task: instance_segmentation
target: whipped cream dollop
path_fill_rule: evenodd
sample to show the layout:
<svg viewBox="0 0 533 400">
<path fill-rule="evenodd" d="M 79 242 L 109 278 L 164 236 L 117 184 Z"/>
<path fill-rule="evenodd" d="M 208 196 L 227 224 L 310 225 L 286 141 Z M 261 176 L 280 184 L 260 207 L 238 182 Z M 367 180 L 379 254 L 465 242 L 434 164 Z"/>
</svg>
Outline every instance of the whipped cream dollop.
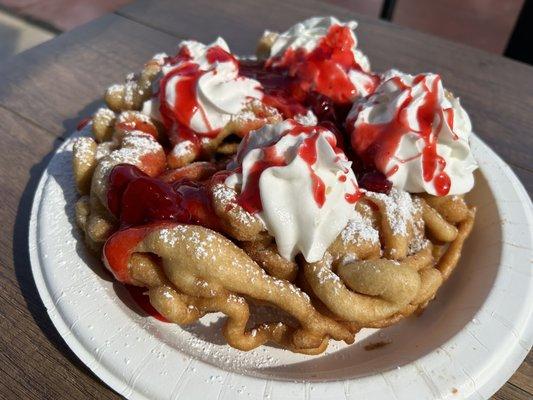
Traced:
<svg viewBox="0 0 533 400">
<path fill-rule="evenodd" d="M 356 102 L 348 115 L 347 124 L 351 134 L 352 147 L 365 162 L 374 166 L 388 177 L 394 186 L 412 193 L 426 192 L 438 196 L 463 194 L 471 190 L 474 184 L 473 171 L 478 167 L 470 151 L 469 138 L 472 131 L 471 121 L 457 98 L 444 89 L 439 74 L 425 73 L 414 76 L 395 70 L 391 70 L 382 75 L 381 83 L 373 94 Z"/>
<path fill-rule="evenodd" d="M 300 252 L 309 263 L 320 260 L 329 246 L 355 215 L 355 203 L 359 196 L 357 181 L 346 155 L 336 146 L 337 142 L 335 135 L 325 128 L 318 126 L 306 126 L 289 119 L 279 123 L 266 125 L 260 129 L 252 132 L 244 138 L 234 159 L 227 168 L 234 171 L 224 182 L 239 192 L 238 203 L 247 211 L 255 214 L 263 221 L 269 232 L 275 239 L 280 255 L 286 259 L 291 260 Z"/>
<path fill-rule="evenodd" d="M 254 99 L 261 100 L 263 95 L 260 83 L 256 80 L 244 77 L 239 74 L 239 65 L 223 38 L 219 38 L 209 46 L 195 41 L 184 41 L 179 44 L 177 57 L 167 57 L 159 75 L 154 84 L 154 97 L 144 105 L 144 112 L 149 114 L 154 118 L 163 122 L 168 130 L 174 131 L 182 129 L 189 130 L 196 134 L 208 136 L 214 136 L 237 114 L 241 113 Z"/>
<path fill-rule="evenodd" d="M 341 103 L 349 102 L 359 96 L 365 96 L 373 91 L 377 83 L 377 78 L 370 73 L 370 64 L 368 59 L 357 47 L 357 40 L 354 32 L 358 23 L 354 21 L 343 23 L 334 17 L 314 17 L 297 24 L 277 36 L 271 46 L 267 66 L 287 68 L 290 74 L 297 76 L 302 80 L 306 90 L 315 90 Z M 270 34 L 267 30 L 266 35 Z"/>
</svg>

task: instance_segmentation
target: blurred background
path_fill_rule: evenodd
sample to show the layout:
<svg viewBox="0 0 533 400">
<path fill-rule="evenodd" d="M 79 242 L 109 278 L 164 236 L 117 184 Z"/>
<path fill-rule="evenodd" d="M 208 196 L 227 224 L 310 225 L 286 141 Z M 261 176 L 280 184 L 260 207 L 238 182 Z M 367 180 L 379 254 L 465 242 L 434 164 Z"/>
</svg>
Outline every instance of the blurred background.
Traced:
<svg viewBox="0 0 533 400">
<path fill-rule="evenodd" d="M 398 24 L 481 49 L 531 63 L 531 52 L 533 48 L 533 28 L 528 28 L 533 22 L 524 16 L 528 7 L 531 15 L 531 0 L 525 0 L 322 0 L 330 3 L 345 7 L 370 17 L 388 19 Z M 45 41 L 63 32 L 74 28 L 131 2 L 133 0 L 0 0 L 0 61 Z M 519 17 L 523 8 L 522 17 Z"/>
</svg>

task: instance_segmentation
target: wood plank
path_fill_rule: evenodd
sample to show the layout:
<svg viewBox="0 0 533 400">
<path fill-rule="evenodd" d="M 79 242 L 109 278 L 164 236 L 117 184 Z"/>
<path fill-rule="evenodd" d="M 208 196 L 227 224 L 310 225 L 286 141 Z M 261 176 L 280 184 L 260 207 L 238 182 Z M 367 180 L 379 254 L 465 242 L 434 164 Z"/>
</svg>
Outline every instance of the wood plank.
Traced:
<svg viewBox="0 0 533 400">
<path fill-rule="evenodd" d="M 395 23 L 461 43 L 463 43 L 498 54 L 503 54 L 518 16 L 524 0 L 484 0 L 480 1 L 462 0 L 401 0 L 396 3 L 393 18 Z"/>
<path fill-rule="evenodd" d="M 30 267 L 27 242 L 27 236 L 30 210 L 36 186 L 44 169 L 59 141 L 52 135 L 0 107 L 0 120 L 2 124 L 2 145 L 5 150 L 0 161 L 0 214 L 3 230 L 0 240 L 0 334 L 0 373 L 3 377 L 0 381 L 0 398 L 11 399 L 62 399 L 85 398 L 114 399 L 119 397 L 101 383 L 77 358 L 63 341 L 49 319 L 34 283 Z"/>
<path fill-rule="evenodd" d="M 40 161 L 54 148 L 54 138 L 70 132 L 82 116 L 88 115 L 96 108 L 105 89 L 111 83 L 121 80 L 127 72 L 137 69 L 155 52 L 172 50 L 176 42 L 175 36 L 194 36 L 206 41 L 220 33 L 241 53 L 251 52 L 263 28 L 284 29 L 296 20 L 313 15 L 334 13 L 347 17 L 354 15 L 350 12 L 314 1 L 283 3 L 266 0 L 258 4 L 247 0 L 241 5 L 234 0 L 219 2 L 198 0 L 193 7 L 178 1 L 174 14 L 168 1 L 125 8 L 121 14 L 148 24 L 156 24 L 170 35 L 116 15 L 110 15 L 12 59 L 0 66 L 0 105 L 10 109 L 15 113 L 0 109 L 0 120 L 3 124 L 2 143 L 8 150 L 0 161 L 0 217 L 7 229 L 0 239 L 0 329 L 4 340 L 0 344 L 0 371 L 8 378 L 0 381 L 0 398 L 119 398 L 111 390 L 100 384 L 64 344 L 47 317 L 31 277 L 26 245 L 29 212 L 36 183 L 45 163 Z M 362 22 L 360 38 L 376 69 L 383 69 L 393 64 L 410 71 L 432 69 L 443 74 L 448 86 L 461 95 L 480 135 L 510 162 L 531 194 L 533 187 L 530 157 L 532 116 L 532 68 L 400 28 L 359 17 Z M 523 398 L 523 393 L 530 394 L 533 364 L 530 358 L 498 395 L 498 399 Z M 256 23 L 259 13 L 262 23 Z"/>
<path fill-rule="evenodd" d="M 533 395 L 512 384 L 506 383 L 497 393 L 492 396 L 492 400 L 531 400 Z"/>
<path fill-rule="evenodd" d="M 180 37 L 191 38 L 205 42 L 213 41 L 216 37 L 221 36 L 227 41 L 231 50 L 238 54 L 253 54 L 258 39 L 265 29 L 276 30 L 282 30 L 302 19 L 317 15 L 329 15 L 334 10 L 343 10 L 336 6 L 312 0 L 308 1 L 303 0 L 278 2 L 274 0 L 257 1 L 249 0 L 227 0 L 223 1 L 199 0 L 194 2 L 166 0 L 157 1 L 141 0 L 119 9 L 117 13 L 154 28 Z"/>
<path fill-rule="evenodd" d="M 508 382 L 520 388 L 528 393 L 533 400 L 533 351 L 528 354 L 528 355 L 520 367 L 511 378 Z"/>
<path fill-rule="evenodd" d="M 453 43 L 405 28 L 359 15 L 345 8 L 312 0 L 297 0 L 282 2 L 271 0 L 227 0 L 218 2 L 210 0 L 198 0 L 194 2 L 167 0 L 157 1 L 141 0 L 119 10 L 119 14 L 175 35 L 209 41 L 220 35 L 227 40 L 232 50 L 240 54 L 250 54 L 254 49 L 257 39 L 265 29 L 284 30 L 296 21 L 315 15 L 337 15 L 343 19 L 354 18 L 360 21 L 359 32 L 360 46 L 368 55 L 376 71 L 383 71 L 393 66 L 411 73 L 433 71 L 441 74 L 447 87 L 462 98 L 462 102 L 473 120 L 475 131 L 508 162 L 531 170 L 531 161 L 529 150 L 533 144 L 533 136 L 530 132 L 533 121 L 533 68 L 507 59 L 465 46 Z"/>
<path fill-rule="evenodd" d="M 0 64 L 0 105 L 12 110 L 58 136 L 62 136 L 72 131 L 82 117 L 91 115 L 101 102 L 105 90 L 110 84 L 123 81 L 127 73 L 139 70 L 145 62 L 154 54 L 161 51 L 172 51 L 178 41 L 170 35 L 149 28 L 119 16 L 110 14 L 90 24 L 83 26 Z"/>
</svg>

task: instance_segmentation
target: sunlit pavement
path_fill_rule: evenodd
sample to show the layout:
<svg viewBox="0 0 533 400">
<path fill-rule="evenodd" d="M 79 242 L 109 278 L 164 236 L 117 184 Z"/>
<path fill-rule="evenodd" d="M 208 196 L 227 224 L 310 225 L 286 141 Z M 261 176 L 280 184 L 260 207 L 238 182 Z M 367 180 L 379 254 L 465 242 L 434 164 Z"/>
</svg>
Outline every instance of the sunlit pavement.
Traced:
<svg viewBox="0 0 533 400">
<path fill-rule="evenodd" d="M 54 37 L 56 34 L 19 18 L 0 11 L 0 62 L 5 60 L 10 57 L 27 49 L 35 46 Z"/>
</svg>

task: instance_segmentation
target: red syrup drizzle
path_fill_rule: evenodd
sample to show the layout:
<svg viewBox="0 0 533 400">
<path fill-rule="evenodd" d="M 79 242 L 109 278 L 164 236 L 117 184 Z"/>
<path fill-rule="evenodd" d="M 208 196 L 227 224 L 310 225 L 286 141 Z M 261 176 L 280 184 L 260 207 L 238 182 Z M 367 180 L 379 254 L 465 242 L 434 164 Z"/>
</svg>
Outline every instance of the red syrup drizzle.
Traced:
<svg viewBox="0 0 533 400">
<path fill-rule="evenodd" d="M 159 110 L 167 133 L 172 144 L 176 144 L 181 141 L 190 140 L 197 152 L 201 148 L 200 143 L 200 139 L 194 131 L 189 126 L 192 117 L 198 109 L 198 104 L 196 99 L 195 84 L 202 74 L 197 65 L 190 63 L 185 63 L 166 74 L 161 80 L 159 93 L 158 93 L 160 104 Z M 166 98 L 167 94 L 167 90 L 174 90 L 180 95 L 176 97 L 174 107 L 167 103 Z M 174 88 L 168 88 L 169 82 L 175 76 L 180 77 Z"/>
<path fill-rule="evenodd" d="M 307 164 L 311 175 L 313 192 L 314 197 L 319 207 L 322 207 L 325 202 L 326 194 L 325 184 L 311 167 L 316 163 L 318 157 L 317 152 L 317 147 L 316 143 L 319 138 L 319 133 L 322 128 L 303 126 L 299 125 L 288 133 L 292 135 L 297 135 L 301 133 L 311 133 L 317 131 L 312 135 L 304 140 L 298 154 Z M 345 199 L 348 203 L 353 204 L 359 199 L 360 195 L 358 188 L 358 186 L 354 180 L 350 180 L 354 188 L 354 193 L 345 194 Z M 343 154 L 343 150 L 337 146 L 337 140 L 338 134 L 333 132 L 333 136 L 327 135 L 326 139 L 333 150 L 337 154 Z M 340 175 L 338 181 L 345 182 L 347 178 L 346 175 Z M 344 172 L 347 173 L 348 169 Z"/>
<path fill-rule="evenodd" d="M 200 69 L 198 64 L 192 63 L 192 57 L 188 48 L 184 45 L 175 57 L 168 57 L 164 63 L 177 66 L 161 78 L 159 92 L 155 94 L 159 99 L 160 106 L 159 110 L 171 143 L 175 145 L 181 141 L 188 140 L 192 142 L 195 149 L 199 152 L 201 148 L 200 137 L 214 138 L 218 135 L 221 129 L 213 129 L 203 108 L 199 105 L 196 90 L 199 78 L 210 71 Z M 232 62 L 239 68 L 235 57 L 217 45 L 207 49 L 206 56 L 207 61 L 212 64 L 219 62 Z M 197 112 L 209 131 L 199 134 L 190 128 L 192 119 Z M 177 95 L 173 106 L 167 102 L 167 92 L 170 90 L 174 91 Z M 178 78 L 174 87 L 169 87 L 169 81 L 176 77 Z"/>
<path fill-rule="evenodd" d="M 142 227 L 120 230 L 111 236 L 106 242 L 103 249 L 103 258 L 108 269 L 118 281 L 124 283 L 126 288 L 134 302 L 145 312 L 163 322 L 169 322 L 150 304 L 148 296 L 144 294 L 148 289 L 134 286 L 131 278 L 129 274 L 128 263 L 136 247 L 153 228 L 161 228 L 170 224 L 163 224 L 159 223 L 142 226 Z"/>
<path fill-rule="evenodd" d="M 313 196 L 320 209 L 325 202 L 326 196 L 324 183 L 311 167 L 317 162 L 317 141 L 319 138 L 319 134 L 314 134 L 304 140 L 297 154 L 306 162 L 312 182 L 312 188 Z"/>
<path fill-rule="evenodd" d="M 280 57 L 269 60 L 269 66 L 286 69 L 290 75 L 297 78 L 299 89 L 306 93 L 314 90 L 330 98 L 337 103 L 350 103 L 358 93 L 348 74 L 350 70 L 356 70 L 364 73 L 361 66 L 355 61 L 353 50 L 357 44 L 349 26 L 333 25 L 328 29 L 328 33 L 321 39 L 315 49 L 310 52 L 300 48 L 295 50 L 290 48 Z M 364 89 L 368 92 L 373 92 L 378 82 L 378 78 L 368 73 L 368 80 Z"/>
<path fill-rule="evenodd" d="M 360 192 L 359 187 L 354 180 L 351 180 L 352 186 L 353 184 L 354 192 L 352 193 L 348 193 L 344 196 L 346 201 L 350 204 L 355 204 L 362 195 L 361 190 Z"/>
<path fill-rule="evenodd" d="M 417 114 L 417 119 L 421 128 L 419 134 L 424 139 L 425 145 L 422 152 L 423 174 L 424 181 L 428 182 L 434 179 L 434 184 L 436 191 L 439 196 L 445 196 L 450 191 L 451 183 L 449 176 L 444 171 L 446 164 L 445 160 L 437 154 L 437 149 L 438 133 L 440 132 L 445 116 L 438 102 L 438 85 L 440 77 L 434 79 L 431 89 L 426 86 L 427 92 L 426 100 L 419 108 Z M 439 123 L 434 135 L 432 135 L 433 122 L 435 113 L 440 114 Z M 415 84 L 425 79 L 420 74 L 414 81 Z"/>
<path fill-rule="evenodd" d="M 453 127 L 453 111 L 442 110 L 438 101 L 438 85 L 441 77 L 436 77 L 429 88 L 425 75 L 419 75 L 413 80 L 413 85 L 424 84 L 425 96 L 417 111 L 417 119 L 420 129 L 415 131 L 424 141 L 424 148 L 420 154 L 422 161 L 423 179 L 427 182 L 433 181 L 436 192 L 440 197 L 448 194 L 451 184 L 450 178 L 444 171 L 446 164 L 445 160 L 437 154 L 437 147 L 438 135 L 445 119 Z M 382 124 L 359 124 L 352 133 L 351 142 L 365 164 L 374 166 L 379 170 L 383 172 L 396 151 L 403 136 L 414 129 L 407 122 L 407 108 L 413 100 L 410 89 L 396 76 L 393 81 L 401 90 L 406 89 L 410 92 L 399 107 L 392 121 Z M 392 175 L 398 170 L 398 164 L 385 173 L 386 178 Z M 373 191 L 374 179 L 370 177 L 369 189 Z M 435 115 L 439 116 L 439 126 L 434 126 Z M 414 158 L 406 160 L 397 160 L 401 163 L 409 161 Z"/>
<path fill-rule="evenodd" d="M 276 142 L 270 146 L 263 148 L 262 158 L 251 167 L 246 184 L 242 189 L 241 193 L 238 197 L 237 202 L 247 211 L 251 213 L 256 213 L 262 210 L 262 206 L 259 187 L 260 175 L 268 168 L 282 166 L 287 166 L 287 160 L 281 155 L 277 154 L 276 147 Z M 326 129 L 322 127 L 305 126 L 296 124 L 293 128 L 287 130 L 280 138 L 286 135 L 290 135 L 297 136 L 303 133 L 307 135 L 301 144 L 297 155 L 307 164 L 312 182 L 312 190 L 313 196 L 319 208 L 324 205 L 326 198 L 326 187 L 324 182 L 315 172 L 312 167 L 316 162 L 318 157 L 317 152 L 317 142 L 321 133 Z M 359 192 L 356 183 L 352 182 L 355 190 L 353 194 L 345 194 L 346 201 L 352 204 L 356 202 L 359 197 Z M 336 154 L 343 153 L 342 149 L 336 146 L 336 136 L 325 136 Z M 346 181 L 346 176 L 342 175 L 338 179 L 342 182 Z M 341 177 L 345 177 L 343 181 Z"/>
<path fill-rule="evenodd" d="M 77 131 L 80 131 L 88 125 L 92 118 L 88 117 L 87 118 L 83 118 L 78 124 L 76 128 Z"/>
<path fill-rule="evenodd" d="M 237 203 L 250 213 L 256 213 L 261 211 L 263 207 L 261 201 L 259 185 L 261 174 L 268 168 L 282 166 L 287 166 L 285 158 L 277 154 L 276 149 L 273 145 L 263 149 L 263 158 L 257 161 L 251 168 L 249 172 L 247 182 L 237 199 Z"/>
</svg>

